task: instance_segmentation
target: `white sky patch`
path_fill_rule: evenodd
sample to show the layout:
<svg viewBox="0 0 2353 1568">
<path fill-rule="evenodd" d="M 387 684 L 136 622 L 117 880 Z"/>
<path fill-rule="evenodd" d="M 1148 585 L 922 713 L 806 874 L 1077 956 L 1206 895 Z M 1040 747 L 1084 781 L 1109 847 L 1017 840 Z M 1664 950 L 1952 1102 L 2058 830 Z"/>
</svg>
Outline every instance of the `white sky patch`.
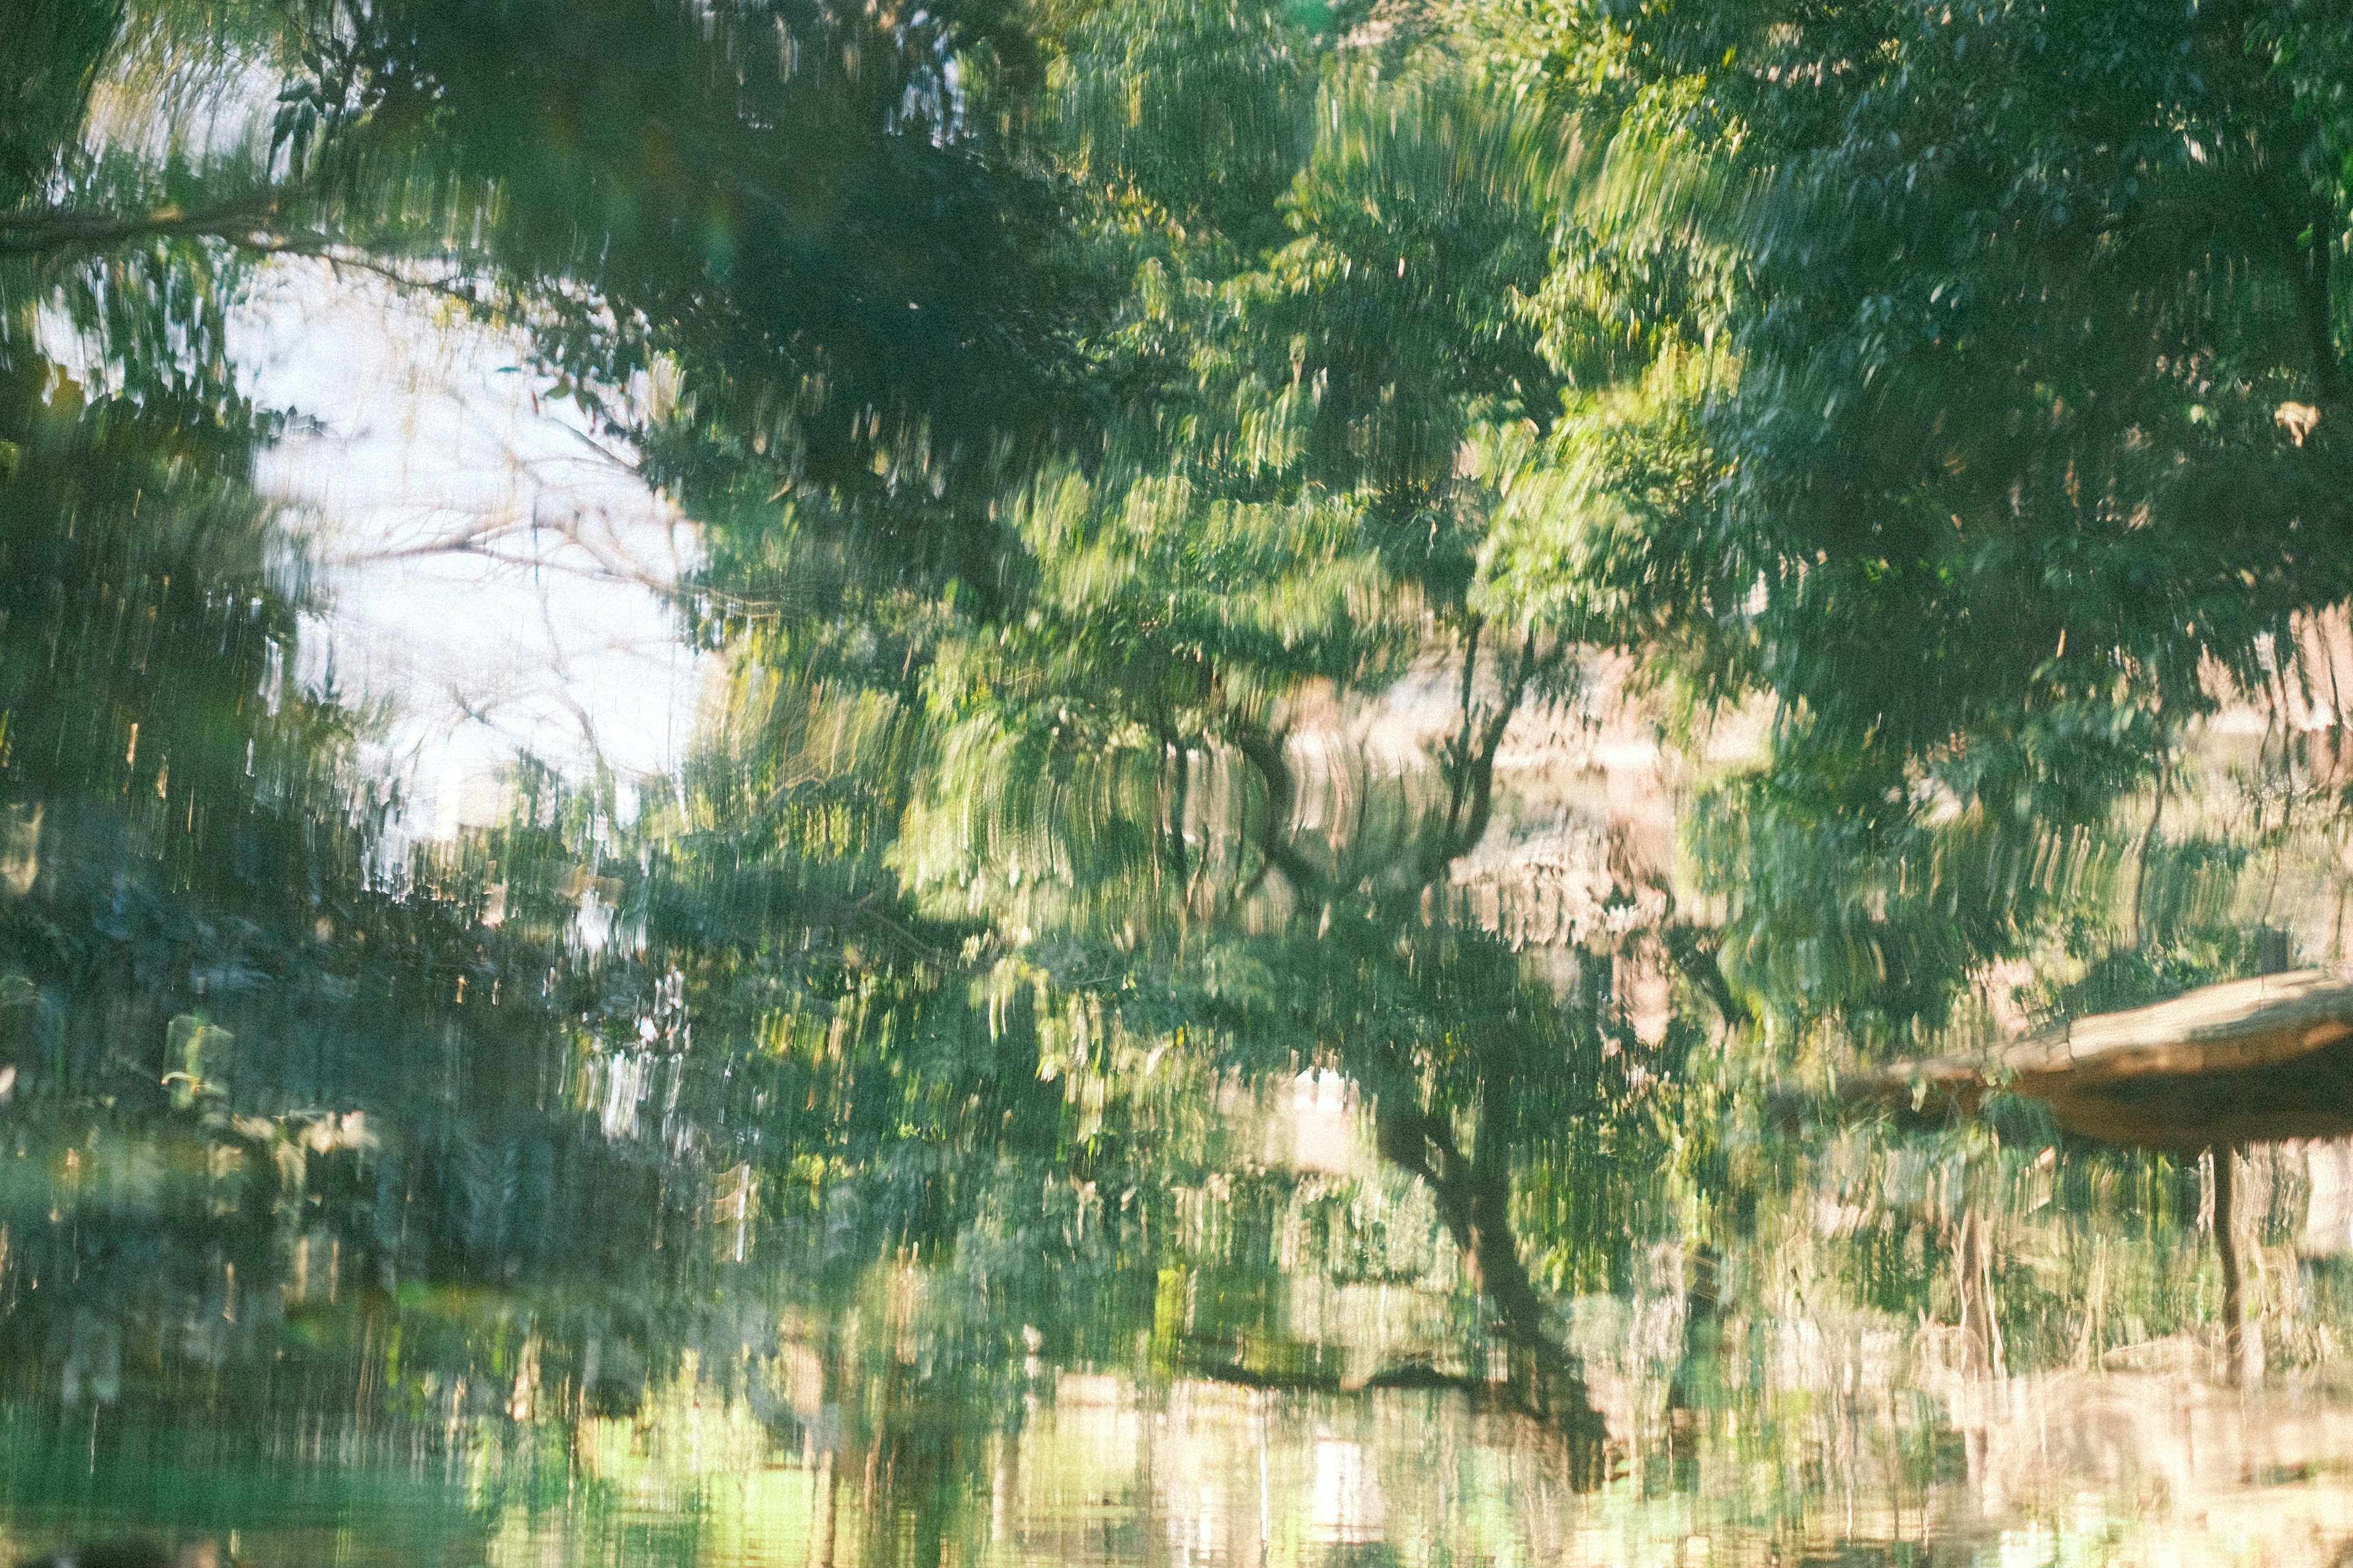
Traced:
<svg viewBox="0 0 2353 1568">
<path fill-rule="evenodd" d="M 499 815 L 495 773 L 525 751 L 576 776 L 600 759 L 624 779 L 624 795 L 676 770 L 687 749 L 709 659 L 682 646 L 663 594 L 695 560 L 692 528 L 631 470 L 628 453 L 600 449 L 578 409 L 547 402 L 522 337 L 466 320 L 425 290 L 405 290 L 358 268 L 290 258 L 262 264 L 231 325 L 230 354 L 255 400 L 317 423 L 262 456 L 259 484 L 308 520 L 327 614 L 306 630 L 304 677 L 332 673 L 344 700 L 390 705 L 385 760 L 411 803 L 402 834 L 446 834 Z M 93 149 L 159 162 L 168 155 L 262 165 L 286 62 L 236 54 L 162 28 L 132 38 L 98 86 L 86 133 Z M 56 332 L 65 363 L 80 359 L 61 323 Z"/>
<path fill-rule="evenodd" d="M 346 698 L 390 701 L 392 767 L 407 780 L 411 831 L 449 832 L 496 814 L 495 770 L 525 750 L 575 773 L 600 759 L 628 779 L 645 781 L 674 771 L 687 749 L 707 661 L 681 644 L 664 593 L 695 561 L 691 526 L 630 468 L 628 455 L 596 441 L 578 409 L 546 399 L 518 338 L 454 316 L 431 297 L 314 261 L 273 262 L 236 325 L 233 349 L 258 401 L 316 422 L 264 457 L 260 486 L 306 514 L 330 606 L 308 673 L 332 672 Z"/>
</svg>

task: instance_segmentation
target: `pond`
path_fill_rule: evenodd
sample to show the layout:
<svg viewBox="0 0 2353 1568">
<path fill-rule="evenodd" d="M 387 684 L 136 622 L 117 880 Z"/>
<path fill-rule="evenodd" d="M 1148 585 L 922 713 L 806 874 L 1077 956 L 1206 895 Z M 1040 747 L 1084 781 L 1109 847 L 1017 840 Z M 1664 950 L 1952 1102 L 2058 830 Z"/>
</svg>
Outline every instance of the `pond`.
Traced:
<svg viewBox="0 0 2353 1568">
<path fill-rule="evenodd" d="M 240 1214 L 226 1193 L 253 1149 L 229 1128 L 200 1155 L 87 1130 L 61 1149 L 20 1132 L 5 1220 L 5 1461 L 0 1461 L 0 1547 L 12 1562 L 90 1543 L 142 1543 L 176 1563 L 803 1565 L 992 1563 L 2333 1563 L 2353 1535 L 2353 1403 L 2334 1349 L 2348 1288 L 2346 1164 L 2333 1144 L 2242 1154 L 2267 1373 L 2246 1390 L 2223 1381 L 2199 1163 L 1858 1130 L 1775 1152 L 1789 1190 L 1757 1201 L 1746 1241 L 1720 1252 L 1655 1240 L 1629 1253 L 1623 1289 L 1566 1299 L 1557 1319 L 1602 1431 L 1530 1405 L 1508 1380 L 1508 1348 L 1482 1335 L 1427 1195 L 1378 1167 L 1363 1106 L 1314 1079 L 1225 1103 L 1249 1142 L 1279 1156 L 1252 1190 L 1195 1194 L 1198 1229 L 1152 1248 L 1139 1226 L 1060 1187 L 995 1194 L 993 1218 L 943 1252 L 869 1257 L 806 1221 L 744 1226 L 725 1189 L 675 1208 L 634 1279 L 585 1279 L 558 1263 L 505 1284 L 392 1282 L 362 1268 L 344 1205 L 385 1202 L 386 1151 L 346 1123 L 307 1136 L 303 1195 Z M 1960 1276 L 1965 1217 L 1992 1239 L 1983 1279 L 1999 1346 L 1977 1344 Z"/>
<path fill-rule="evenodd" d="M 2353 1563 L 2353 90 L 2343 5 L 1946 0 L 0 0 L 0 1564 L 1299 1568 Z"/>
</svg>

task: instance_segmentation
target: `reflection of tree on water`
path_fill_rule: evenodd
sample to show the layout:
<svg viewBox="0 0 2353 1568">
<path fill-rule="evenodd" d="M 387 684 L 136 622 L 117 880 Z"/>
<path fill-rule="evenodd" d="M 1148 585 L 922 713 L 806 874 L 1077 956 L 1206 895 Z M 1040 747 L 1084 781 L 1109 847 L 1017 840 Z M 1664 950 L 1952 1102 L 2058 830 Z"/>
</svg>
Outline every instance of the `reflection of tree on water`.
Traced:
<svg viewBox="0 0 2353 1568">
<path fill-rule="evenodd" d="M 2282 663 L 2345 589 L 2324 525 L 2342 508 L 2328 279 L 2344 195 L 2308 182 L 2337 127 L 2327 16 L 2254 23 L 2134 11 L 2098 54 L 2026 7 L 1777 15 L 1665 4 L 1534 26 L 1507 8 L 1263 15 L 1184 5 L 857 13 L 640 3 L 157 9 L 37 0 L 41 53 L 0 129 L 0 1409 L 22 1493 L 234 1529 L 214 1477 L 283 1487 L 280 1557 L 313 1550 L 311 1480 L 407 1476 L 454 1555 L 836 1563 L 1601 1561 L 1757 1545 L 1887 1556 L 2091 1481 L 2124 1500 L 2069 1539 L 2209 1486 L 2194 1450 L 2274 1490 L 2347 1448 L 2335 1407 L 2275 1379 L 2240 1416 L 2196 1381 L 2114 1359 L 2194 1359 L 2237 1290 L 2207 1271 L 2189 1166 L 2069 1149 L 2031 1117 L 1968 1132 L 1787 1135 L 1753 1091 L 2037 1014 L 2095 1014 L 2325 946 L 2322 920 L 2281 906 L 2282 866 L 2333 864 L 2336 730 Z M 281 418 L 248 405 L 227 329 L 245 268 L 289 250 L 364 269 L 526 334 L 533 375 L 705 529 L 681 618 L 727 659 L 692 766 L 624 814 L 617 782 L 517 768 L 505 821 L 403 849 L 357 714 L 301 657 L 313 585 L 252 470 Z M 212 25 L 272 106 L 160 165 L 84 124 L 109 58 L 163 119 Z M 2248 1237 L 2282 1370 L 2326 1383 L 2348 1280 Z M 2039 211 L 2129 236 L 2150 199 L 2204 246 L 2028 244 L 1911 146 L 1960 146 Z M 2251 762 L 2199 715 L 2273 685 Z M 2021 73 L 1981 115 L 1956 37 Z M 2243 182 L 2284 179 L 2285 224 L 2244 222 Z M 2226 1153 L 2212 1189 L 2224 1239 L 2239 1183 Z"/>
</svg>

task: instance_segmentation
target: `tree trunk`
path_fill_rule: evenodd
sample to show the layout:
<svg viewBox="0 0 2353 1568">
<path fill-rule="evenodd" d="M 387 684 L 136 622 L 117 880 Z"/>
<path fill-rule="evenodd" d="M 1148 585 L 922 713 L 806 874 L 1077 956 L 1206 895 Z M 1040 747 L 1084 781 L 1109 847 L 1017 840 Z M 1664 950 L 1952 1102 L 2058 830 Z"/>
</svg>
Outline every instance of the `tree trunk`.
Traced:
<svg viewBox="0 0 2353 1568">
<path fill-rule="evenodd" d="M 190 212 L 169 206 L 142 213 L 53 210 L 0 216 L 0 255 L 42 255 L 69 249 L 94 250 L 158 237 L 240 237 L 262 228 L 279 209 L 280 198 L 274 192 L 236 198 Z"/>
<path fill-rule="evenodd" d="M 1382 1155 L 1421 1179 L 1430 1189 L 1441 1217 L 1461 1253 L 1467 1276 L 1486 1303 L 1491 1327 L 1510 1348 L 1515 1382 L 1533 1414 L 1558 1425 L 1574 1438 L 1598 1444 L 1605 1431 L 1601 1415 L 1592 1404 L 1574 1360 L 1544 1329 L 1544 1306 L 1520 1258 L 1508 1218 L 1509 1177 L 1486 1139 L 1482 1142 L 1477 1161 L 1463 1157 L 1443 1119 L 1384 1103 L 1376 1113 L 1377 1140 Z"/>
<path fill-rule="evenodd" d="M 2236 1219 L 2236 1149 L 2224 1144 L 2211 1150 L 2214 1184 L 2213 1228 L 2221 1273 L 2225 1379 L 2234 1387 L 2247 1382 L 2258 1362 L 2259 1345 L 2245 1323 L 2243 1275 Z"/>
<path fill-rule="evenodd" d="M 2006 1377 L 2006 1356 L 1999 1322 L 1993 1309 L 1990 1282 L 1990 1249 L 1986 1223 L 1973 1205 L 1966 1206 L 1956 1233 L 1954 1261 L 1964 1341 L 1965 1370 L 1973 1376 L 1998 1379 Z"/>
<path fill-rule="evenodd" d="M 836 1539 L 836 1503 L 839 1479 L 834 1448 L 828 1445 L 820 1455 L 816 1487 L 816 1510 L 812 1531 L 813 1538 L 809 1559 L 815 1568 L 833 1568 Z"/>
</svg>

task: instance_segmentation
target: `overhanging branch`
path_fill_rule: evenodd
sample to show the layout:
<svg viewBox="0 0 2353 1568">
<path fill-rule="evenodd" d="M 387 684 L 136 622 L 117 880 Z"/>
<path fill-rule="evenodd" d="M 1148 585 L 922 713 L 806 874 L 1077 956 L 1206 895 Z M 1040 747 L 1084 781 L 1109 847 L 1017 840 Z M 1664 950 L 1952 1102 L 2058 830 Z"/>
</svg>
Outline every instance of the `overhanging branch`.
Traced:
<svg viewBox="0 0 2353 1568">
<path fill-rule="evenodd" d="M 1573 1436 L 1599 1443 L 1605 1426 L 1570 1354 L 1552 1338 L 1545 1327 L 1543 1304 L 1521 1259 L 1509 1218 L 1509 1174 L 1494 1163 L 1492 1151 L 1473 1159 L 1461 1153 L 1445 1117 L 1384 1098 L 1376 1110 L 1376 1139 L 1382 1157 L 1420 1179 L 1432 1194 L 1442 1221 L 1459 1249 L 1469 1281 L 1481 1296 L 1496 1332 L 1511 1348 L 1519 1365 L 1519 1380 L 1532 1411 L 1557 1423 Z"/>
<path fill-rule="evenodd" d="M 72 250 L 99 250 L 151 238 L 195 237 L 230 239 L 252 236 L 280 211 L 279 192 L 237 197 L 200 208 L 185 209 L 172 205 L 136 214 L 80 210 L 50 210 L 0 215 L 0 255 L 36 256 Z"/>
</svg>

